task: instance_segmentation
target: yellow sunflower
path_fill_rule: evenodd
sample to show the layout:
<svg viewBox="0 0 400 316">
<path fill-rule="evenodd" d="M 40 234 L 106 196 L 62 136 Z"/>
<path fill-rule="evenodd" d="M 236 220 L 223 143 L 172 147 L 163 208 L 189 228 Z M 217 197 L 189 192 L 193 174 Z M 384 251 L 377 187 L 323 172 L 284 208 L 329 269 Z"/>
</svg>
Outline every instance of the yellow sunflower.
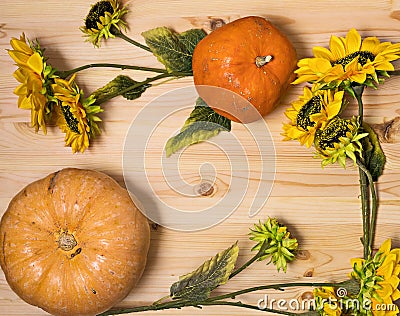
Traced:
<svg viewBox="0 0 400 316">
<path fill-rule="evenodd" d="M 285 114 L 291 121 L 289 124 L 284 124 L 283 129 L 284 131 L 283 136 L 285 136 L 284 140 L 298 140 L 301 144 L 309 147 L 313 144 L 316 131 L 321 128 L 325 127 L 328 121 L 337 115 L 341 109 L 343 101 L 344 91 L 322 90 L 313 91 L 305 86 L 302 97 L 301 95 L 298 100 L 293 102 L 291 107 L 286 110 Z"/>
<path fill-rule="evenodd" d="M 98 106 L 94 105 L 95 99 L 91 98 L 84 99 L 82 89 L 81 91 L 75 82 L 75 74 L 68 81 L 63 79 L 57 78 L 52 86 L 54 93 L 54 98 L 60 102 L 55 108 L 55 117 L 56 123 L 65 134 L 66 134 L 65 139 L 66 146 L 70 146 L 73 153 L 78 152 L 84 152 L 89 146 L 89 139 L 101 133 L 97 123 L 101 119 L 95 115 L 103 110 Z"/>
<path fill-rule="evenodd" d="M 16 63 L 19 68 L 14 72 L 14 76 L 17 81 L 21 83 L 14 91 L 18 98 L 18 108 L 31 110 L 31 124 L 37 132 L 40 127 L 46 134 L 46 117 L 50 112 L 48 100 L 48 88 L 51 79 L 54 75 L 55 71 L 51 66 L 46 64 L 42 51 L 38 42 L 28 45 L 24 34 L 22 34 L 19 39 L 13 37 L 10 42 L 13 49 L 8 51 L 9 55 Z"/>
<path fill-rule="evenodd" d="M 340 307 L 339 301 L 336 295 L 334 287 L 323 287 L 321 288 L 315 288 L 313 292 L 315 301 L 316 308 L 320 315 L 327 316 L 338 316 L 342 314 L 342 311 Z"/>
<path fill-rule="evenodd" d="M 305 82 L 311 82 L 316 83 L 320 87 L 328 85 L 330 87 L 338 87 L 343 83 L 347 85 L 352 82 L 360 84 L 371 85 L 375 83 L 379 83 L 378 75 L 387 75 L 386 71 L 393 71 L 394 69 L 392 62 L 400 58 L 400 43 L 393 44 L 390 42 L 381 42 L 375 37 L 367 37 L 362 41 L 360 34 L 355 29 L 351 29 L 345 37 L 332 36 L 330 40 L 330 49 L 322 47 L 314 47 L 313 50 L 314 57 L 301 59 L 298 63 L 299 68 L 295 71 L 298 77 L 292 84 L 297 84 Z"/>
<path fill-rule="evenodd" d="M 335 163 L 337 161 L 342 167 L 346 168 L 346 158 L 348 157 L 353 160 L 354 164 L 356 164 L 356 152 L 361 155 L 362 147 L 360 140 L 364 137 L 368 136 L 368 133 L 358 133 L 359 129 L 359 119 L 354 117 L 351 119 L 343 119 L 337 116 L 328 122 L 324 129 L 318 130 L 316 134 L 314 144 L 317 151 L 317 156 L 323 159 L 322 162 L 322 166 Z"/>
<path fill-rule="evenodd" d="M 123 15 L 125 15 L 128 11 L 126 7 L 124 6 L 120 8 L 120 6 L 117 0 L 102 0 L 93 5 L 90 10 L 85 20 L 85 25 L 80 28 L 83 33 L 88 37 L 87 41 L 91 42 L 94 46 L 99 47 L 101 43 L 102 38 L 108 39 L 109 37 L 114 38 L 115 36 L 115 32 L 120 32 L 121 28 L 126 28 L 126 23 L 122 19 Z"/>
<path fill-rule="evenodd" d="M 391 239 L 387 239 L 382 245 L 374 257 L 370 259 L 366 260 L 359 258 L 351 259 L 353 270 L 350 275 L 352 278 L 360 282 L 361 288 L 357 298 L 361 302 L 360 315 L 385 316 L 396 316 L 399 312 L 399 307 L 393 303 L 400 298 L 400 292 L 398 288 L 400 281 L 399 277 L 400 273 L 400 248 L 391 249 Z"/>
</svg>

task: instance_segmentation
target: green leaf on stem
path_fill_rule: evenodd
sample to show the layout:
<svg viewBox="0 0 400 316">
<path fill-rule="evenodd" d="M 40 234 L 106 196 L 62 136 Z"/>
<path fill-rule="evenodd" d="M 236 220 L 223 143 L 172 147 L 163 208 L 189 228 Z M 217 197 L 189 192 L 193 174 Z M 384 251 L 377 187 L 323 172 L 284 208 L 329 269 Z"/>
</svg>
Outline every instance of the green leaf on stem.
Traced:
<svg viewBox="0 0 400 316">
<path fill-rule="evenodd" d="M 239 249 L 237 242 L 225 250 L 220 252 L 210 259 L 206 261 L 198 268 L 192 272 L 180 277 L 178 281 L 173 284 L 170 289 L 170 296 L 174 299 L 186 299 L 193 302 L 202 301 L 206 299 L 210 296 L 211 291 L 220 285 L 225 284 L 228 280 L 230 275 L 234 268 L 239 253 Z"/>
<path fill-rule="evenodd" d="M 120 93 L 132 86 L 141 83 L 134 80 L 127 76 L 123 75 L 119 75 L 104 86 L 100 88 L 93 92 L 91 96 L 93 96 L 96 100 L 96 104 L 100 104 L 110 99 L 111 98 L 121 94 L 124 97 L 129 100 L 133 100 L 139 98 L 146 89 L 152 85 L 150 84 L 144 84 L 125 93 Z"/>
<path fill-rule="evenodd" d="M 377 135 L 373 129 L 367 123 L 363 122 L 363 129 L 368 133 L 368 137 L 365 137 L 362 142 L 363 146 L 364 154 L 364 163 L 367 168 L 370 172 L 372 176 L 373 181 L 377 181 L 380 176 L 382 175 L 386 159 L 385 155 L 382 149 Z"/>
<path fill-rule="evenodd" d="M 194 48 L 200 40 L 206 36 L 206 33 L 200 29 L 192 29 L 182 33 L 178 33 L 166 27 L 157 27 L 157 28 L 146 31 L 142 33 L 146 43 L 157 58 L 166 68 L 170 72 L 192 72 L 192 57 Z"/>
<path fill-rule="evenodd" d="M 231 121 L 223 116 L 220 115 L 211 108 L 200 98 L 198 98 L 194 109 L 188 117 L 180 131 L 180 133 L 170 138 L 167 142 L 165 148 L 167 157 L 168 157 L 177 151 L 185 147 L 211 138 L 217 135 L 222 131 L 231 131 Z"/>
</svg>

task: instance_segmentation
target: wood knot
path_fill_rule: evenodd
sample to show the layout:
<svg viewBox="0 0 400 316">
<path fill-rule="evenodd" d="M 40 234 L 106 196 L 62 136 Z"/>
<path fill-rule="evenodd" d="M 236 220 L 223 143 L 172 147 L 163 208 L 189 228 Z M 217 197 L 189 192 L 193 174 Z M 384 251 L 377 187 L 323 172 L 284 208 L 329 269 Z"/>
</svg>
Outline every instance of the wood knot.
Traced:
<svg viewBox="0 0 400 316">
<path fill-rule="evenodd" d="M 378 136 L 380 141 L 384 143 L 396 143 L 400 142 L 400 116 L 398 116 L 393 119 L 380 124 L 375 124 L 371 126 L 374 130 Z"/>
<path fill-rule="evenodd" d="M 200 196 L 209 196 L 213 194 L 214 192 L 214 187 L 210 182 L 204 181 L 197 185 L 196 185 L 195 189 L 195 193 Z"/>
<path fill-rule="evenodd" d="M 308 260 L 310 257 L 311 256 L 309 251 L 305 250 L 300 250 L 296 252 L 296 259 L 301 260 Z"/>
<path fill-rule="evenodd" d="M 309 291 L 302 293 L 301 297 L 300 297 L 302 301 L 312 300 L 314 297 L 313 292 Z"/>
<path fill-rule="evenodd" d="M 210 21 L 210 29 L 213 31 L 221 27 L 227 23 L 222 19 L 220 18 L 215 18 Z"/>
<path fill-rule="evenodd" d="M 314 273 L 314 269 L 312 268 L 304 272 L 303 276 L 306 277 L 312 277 Z"/>
</svg>

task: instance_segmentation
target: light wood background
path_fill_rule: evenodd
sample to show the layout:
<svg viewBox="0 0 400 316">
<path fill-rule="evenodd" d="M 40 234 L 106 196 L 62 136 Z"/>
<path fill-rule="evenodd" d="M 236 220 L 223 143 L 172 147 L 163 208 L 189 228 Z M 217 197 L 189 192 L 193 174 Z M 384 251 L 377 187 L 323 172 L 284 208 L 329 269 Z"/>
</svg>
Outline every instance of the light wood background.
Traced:
<svg viewBox="0 0 400 316">
<path fill-rule="evenodd" d="M 178 232 L 160 227 L 152 230 L 152 241 L 146 270 L 140 283 L 119 306 L 133 306 L 150 303 L 169 293 L 169 286 L 181 275 L 194 269 L 206 259 L 238 240 L 241 250 L 238 262 L 242 263 L 249 257 L 252 244 L 247 237 L 251 225 L 258 220 L 273 216 L 286 223 L 299 241 L 302 252 L 300 258 L 290 266 L 286 274 L 278 274 L 273 267 L 259 262 L 217 291 L 220 293 L 255 285 L 289 281 L 339 281 L 345 279 L 350 270 L 349 259 L 362 255 L 360 206 L 357 170 L 350 165 L 346 171 L 335 165 L 321 169 L 319 160 L 313 158 L 313 152 L 293 142 L 282 142 L 281 127 L 285 121 L 284 110 L 301 93 L 302 87 L 291 87 L 279 108 L 265 119 L 271 131 L 276 151 L 276 177 L 271 194 L 261 212 L 254 218 L 249 218 L 247 209 L 253 193 L 250 188 L 241 207 L 222 223 L 209 229 L 190 233 Z M 160 66 L 152 55 L 118 39 L 110 41 L 99 50 L 84 42 L 79 29 L 92 1 L 69 1 L 49 0 L 33 1 L 3 0 L 0 15 L 0 216 L 5 210 L 12 197 L 27 184 L 61 168 L 72 166 L 100 170 L 112 176 L 123 186 L 122 165 L 122 152 L 126 133 L 132 121 L 140 110 L 154 98 L 173 89 L 190 85 L 193 79 L 186 78 L 150 88 L 140 99 L 133 101 L 117 98 L 104 105 L 104 132 L 84 154 L 71 154 L 70 148 L 64 148 L 63 134 L 56 127 L 50 127 L 47 135 L 37 134 L 29 127 L 30 113 L 17 108 L 17 97 L 12 93 L 17 84 L 12 74 L 16 68 L 7 53 L 10 37 L 18 37 L 23 31 L 31 39 L 38 38 L 43 46 L 51 64 L 60 69 L 68 69 L 88 63 L 101 62 L 125 63 L 154 67 Z M 364 36 L 374 36 L 394 42 L 400 42 L 400 1 L 369 0 L 361 1 L 267 1 L 263 0 L 231 1 L 134 0 L 129 2 L 130 13 L 126 17 L 129 27 L 128 35 L 142 42 L 141 32 L 157 26 L 168 26 L 180 31 L 195 27 L 210 31 L 210 22 L 217 18 L 227 22 L 249 15 L 260 15 L 268 18 L 286 33 L 297 49 L 299 57 L 310 56 L 313 45 L 327 46 L 331 34 L 344 35 L 353 26 Z M 385 171 L 378 184 L 380 202 L 376 246 L 391 236 L 395 246 L 400 247 L 399 229 L 400 225 L 400 131 L 399 127 L 400 105 L 400 78 L 390 78 L 378 91 L 366 90 L 365 95 L 365 118 L 369 123 L 376 124 L 382 132 L 383 148 L 387 156 Z M 12 293 L 0 271 L 0 315 L 45 315 L 43 311 L 24 302 Z M 78 83 L 85 91 L 90 92 L 106 83 L 121 70 L 93 69 L 79 73 Z M 152 315 L 257 315 L 262 313 L 220 307 L 200 310 L 191 308 L 180 310 L 146 313 Z M 194 177 L 202 161 L 209 158 L 210 145 L 200 143 L 185 152 L 182 169 L 191 171 Z M 282 293 L 268 292 L 271 297 L 289 299 L 299 297 L 311 289 L 291 289 Z M 241 296 L 242 301 L 254 304 L 267 292 Z M 184 112 L 175 119 L 177 130 L 186 118 Z M 217 152 L 212 155 L 216 164 L 226 159 Z M 146 74 L 123 71 L 138 79 L 144 79 Z M 166 135 L 159 135 L 159 145 L 165 142 Z M 158 193 L 167 198 L 171 192 L 163 190 Z M 154 185 L 162 181 L 161 175 L 154 178 Z M 389 125 L 390 135 L 383 135 Z M 159 148 L 155 148 L 151 153 L 160 153 Z M 240 127 L 234 124 L 233 129 L 240 131 Z"/>
</svg>

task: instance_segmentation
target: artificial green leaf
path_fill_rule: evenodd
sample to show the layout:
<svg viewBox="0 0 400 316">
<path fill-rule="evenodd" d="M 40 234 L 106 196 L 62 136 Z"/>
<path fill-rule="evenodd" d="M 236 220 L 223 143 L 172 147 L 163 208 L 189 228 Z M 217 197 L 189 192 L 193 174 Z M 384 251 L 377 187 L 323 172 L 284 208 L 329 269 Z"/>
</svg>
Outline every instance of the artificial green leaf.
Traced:
<svg viewBox="0 0 400 316">
<path fill-rule="evenodd" d="M 192 72 L 192 56 L 194 48 L 200 40 L 206 36 L 206 33 L 200 29 L 192 29 L 180 34 L 166 27 L 157 27 L 157 28 L 146 31 L 142 33 L 146 43 L 156 57 L 166 68 L 170 72 Z"/>
<path fill-rule="evenodd" d="M 194 271 L 180 277 L 178 281 L 173 284 L 170 289 L 170 296 L 174 299 L 185 299 L 196 302 L 206 300 L 210 295 L 211 291 L 220 285 L 224 284 L 228 281 L 229 277 L 233 270 L 239 253 L 239 249 L 237 242 L 225 250 L 220 252 L 210 259 L 206 261 L 198 268 Z"/>
<path fill-rule="evenodd" d="M 211 108 L 200 98 L 198 98 L 195 107 L 181 129 L 180 133 L 170 138 L 165 146 L 166 152 L 166 156 L 168 157 L 177 151 L 185 147 L 211 138 L 217 135 L 222 131 L 231 131 L 231 121 L 223 116 L 220 115 Z"/>
<path fill-rule="evenodd" d="M 118 95 L 122 95 L 124 97 L 129 100 L 133 100 L 140 97 L 147 88 L 151 86 L 150 84 L 145 84 L 131 90 L 127 92 L 121 94 L 122 91 L 140 83 L 140 82 L 134 80 L 127 76 L 123 75 L 119 75 L 107 84 L 101 88 L 98 89 L 90 95 L 96 99 L 96 104 L 100 104 L 109 99 Z"/>
<path fill-rule="evenodd" d="M 201 29 L 190 29 L 190 30 L 183 32 L 178 35 L 180 41 L 190 54 L 191 56 L 196 46 L 206 35 L 206 33 Z"/>
<path fill-rule="evenodd" d="M 377 181 L 380 175 L 382 175 L 386 159 L 385 155 L 380 145 L 378 137 L 374 130 L 370 127 L 367 123 L 363 122 L 363 129 L 368 133 L 368 137 L 363 138 L 364 160 L 366 166 L 372 175 L 373 181 Z"/>
<path fill-rule="evenodd" d="M 185 130 L 187 127 L 195 122 L 202 121 L 212 122 L 220 125 L 228 131 L 232 130 L 231 129 L 231 121 L 227 118 L 219 114 L 212 109 L 207 104 L 203 99 L 199 97 L 196 101 L 196 104 L 194 109 L 189 116 L 181 129 L 181 132 Z"/>
</svg>

